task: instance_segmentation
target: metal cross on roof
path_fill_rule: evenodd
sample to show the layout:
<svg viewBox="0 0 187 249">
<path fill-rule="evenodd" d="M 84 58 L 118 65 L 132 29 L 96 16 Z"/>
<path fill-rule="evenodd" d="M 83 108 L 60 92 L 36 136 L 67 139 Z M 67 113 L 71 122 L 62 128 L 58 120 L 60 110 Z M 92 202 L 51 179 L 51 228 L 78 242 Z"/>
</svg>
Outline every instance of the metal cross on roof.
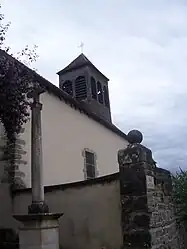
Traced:
<svg viewBox="0 0 187 249">
<path fill-rule="evenodd" d="M 84 43 L 82 41 L 81 43 L 78 47 L 81 49 L 81 53 L 83 53 L 83 51 Z"/>
</svg>

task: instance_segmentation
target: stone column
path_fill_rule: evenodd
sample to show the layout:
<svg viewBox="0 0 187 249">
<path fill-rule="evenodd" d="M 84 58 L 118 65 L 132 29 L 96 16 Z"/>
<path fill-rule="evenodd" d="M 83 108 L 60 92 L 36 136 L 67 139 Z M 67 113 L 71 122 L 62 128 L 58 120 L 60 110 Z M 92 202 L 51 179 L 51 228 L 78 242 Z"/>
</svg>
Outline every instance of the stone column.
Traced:
<svg viewBox="0 0 187 249">
<path fill-rule="evenodd" d="M 32 192 L 32 203 L 28 208 L 29 213 L 48 213 L 49 211 L 48 206 L 45 204 L 44 199 L 43 173 L 43 166 L 42 159 L 43 161 L 42 146 L 42 140 L 41 119 L 41 115 L 42 105 L 39 101 L 39 95 L 44 92 L 40 89 L 36 90 L 38 91 L 32 92 L 29 96 L 29 97 L 33 97 L 33 102 L 31 105 L 32 116 L 31 123 L 31 170 Z"/>
<path fill-rule="evenodd" d="M 41 119 L 41 115 L 42 105 L 39 101 L 39 95 L 45 91 L 38 89 L 27 95 L 33 98 L 33 102 L 31 105 L 32 114 L 31 117 L 32 118 L 31 125 L 31 172 L 32 194 L 32 202 L 28 209 L 28 214 L 22 215 L 14 215 L 14 218 L 21 222 L 19 233 L 20 249 L 58 249 L 59 247 L 58 219 L 62 216 L 62 213 L 49 213 L 49 209 L 44 200 L 44 191 L 42 169 L 42 140 Z"/>
<path fill-rule="evenodd" d="M 147 188 L 154 188 L 154 173 L 155 163 L 152 157 L 151 151 L 147 148 L 140 144 L 143 138 L 142 134 L 138 131 L 134 130 L 128 134 L 129 146 L 125 149 L 118 151 L 118 157 L 120 176 L 120 193 L 121 197 L 122 217 L 122 224 L 123 240 L 124 248 L 139 249 L 151 248 L 151 243 L 150 222 L 151 214 L 148 207 Z"/>
</svg>

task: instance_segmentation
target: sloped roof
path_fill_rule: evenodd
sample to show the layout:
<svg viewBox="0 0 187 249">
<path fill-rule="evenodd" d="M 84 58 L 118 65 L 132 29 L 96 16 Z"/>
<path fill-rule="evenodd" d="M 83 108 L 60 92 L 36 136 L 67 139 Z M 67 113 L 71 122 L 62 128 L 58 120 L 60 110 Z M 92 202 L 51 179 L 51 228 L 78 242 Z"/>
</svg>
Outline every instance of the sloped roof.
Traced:
<svg viewBox="0 0 187 249">
<path fill-rule="evenodd" d="M 67 66 L 63 69 L 61 70 L 57 73 L 58 75 L 63 74 L 85 66 L 89 66 L 93 68 L 100 74 L 108 81 L 109 79 L 98 70 L 89 60 L 82 52 L 80 55 Z"/>
<path fill-rule="evenodd" d="M 97 122 L 104 126 L 106 128 L 117 134 L 119 136 L 123 138 L 128 141 L 127 135 L 124 133 L 113 124 L 98 116 L 94 113 L 88 108 L 84 105 L 74 99 L 69 95 L 64 92 L 59 88 L 41 76 L 34 71 L 24 65 L 33 75 L 36 81 L 43 86 L 46 90 L 47 91 L 57 97 L 61 100 L 63 101 L 71 107 L 85 114 L 92 119 Z M 0 49 L 0 56 L 4 56 L 8 57 L 11 60 L 16 60 L 16 59 L 9 55 L 4 51 Z M 19 63 L 23 65 L 21 62 L 17 62 Z"/>
</svg>

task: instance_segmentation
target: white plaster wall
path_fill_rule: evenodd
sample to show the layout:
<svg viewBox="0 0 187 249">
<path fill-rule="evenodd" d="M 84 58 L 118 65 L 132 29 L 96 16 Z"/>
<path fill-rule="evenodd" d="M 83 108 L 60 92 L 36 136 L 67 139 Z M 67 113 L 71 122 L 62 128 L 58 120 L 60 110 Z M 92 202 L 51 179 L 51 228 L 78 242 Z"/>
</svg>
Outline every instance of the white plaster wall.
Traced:
<svg viewBox="0 0 187 249">
<path fill-rule="evenodd" d="M 97 154 L 98 170 L 99 176 L 113 173 L 118 171 L 117 155 L 117 151 L 127 145 L 127 141 L 113 132 L 109 130 L 86 115 L 72 108 L 68 105 L 52 94 L 44 93 L 41 97 L 41 102 L 43 103 L 42 118 L 43 148 L 43 161 L 44 181 L 44 185 L 51 185 L 76 181 L 84 180 L 84 174 L 83 170 L 84 166 L 84 159 L 82 155 L 83 148 L 88 148 L 92 150 Z M 25 126 L 25 132 L 20 137 L 26 141 L 25 149 L 29 152 L 22 158 L 29 162 L 27 166 L 23 165 L 20 166 L 20 170 L 24 172 L 25 176 L 24 180 L 27 186 L 30 187 L 30 149 L 31 145 L 30 140 L 30 131 L 31 133 L 30 121 Z"/>
</svg>

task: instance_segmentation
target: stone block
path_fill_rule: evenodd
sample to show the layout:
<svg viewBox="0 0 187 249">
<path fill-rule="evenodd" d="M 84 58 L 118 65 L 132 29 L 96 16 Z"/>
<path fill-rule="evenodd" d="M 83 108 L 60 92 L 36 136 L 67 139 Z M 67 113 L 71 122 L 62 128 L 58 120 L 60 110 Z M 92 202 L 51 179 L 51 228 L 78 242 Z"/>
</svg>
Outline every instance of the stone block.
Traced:
<svg viewBox="0 0 187 249">
<path fill-rule="evenodd" d="M 131 248 L 150 248 L 151 246 L 151 237 L 149 231 L 144 229 L 145 230 L 137 230 L 132 232 L 126 233 L 124 233 L 124 244 L 125 246 L 129 246 Z"/>
<path fill-rule="evenodd" d="M 19 215 L 15 215 L 14 218 L 22 222 L 19 232 L 20 249 L 59 249 L 59 239 L 58 218 L 63 214 L 54 214 L 50 213 L 48 214 L 37 214 Z"/>
</svg>

